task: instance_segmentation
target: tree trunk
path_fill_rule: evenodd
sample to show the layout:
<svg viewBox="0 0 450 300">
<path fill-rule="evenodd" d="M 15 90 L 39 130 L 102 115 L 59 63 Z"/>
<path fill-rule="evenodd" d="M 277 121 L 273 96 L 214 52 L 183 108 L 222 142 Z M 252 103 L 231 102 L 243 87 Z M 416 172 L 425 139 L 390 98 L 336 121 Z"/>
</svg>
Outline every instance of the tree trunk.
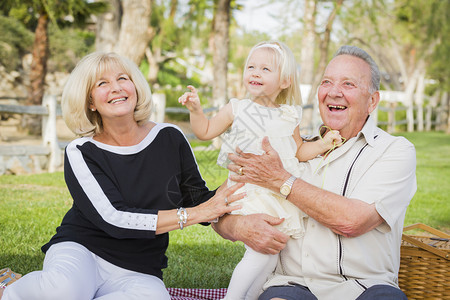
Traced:
<svg viewBox="0 0 450 300">
<path fill-rule="evenodd" d="M 96 50 L 101 51 L 109 52 L 113 51 L 119 37 L 121 17 L 121 7 L 120 0 L 107 0 L 109 7 L 109 11 L 98 16 L 96 24 Z"/>
<path fill-rule="evenodd" d="M 32 105 L 41 105 L 44 93 L 45 87 L 45 78 L 47 71 L 47 63 L 49 47 L 48 38 L 48 23 L 49 21 L 48 16 L 45 12 L 41 12 L 35 32 L 35 36 L 32 53 L 32 61 L 30 71 L 30 83 L 27 104 Z"/>
<path fill-rule="evenodd" d="M 314 78 L 311 87 L 310 93 L 308 97 L 307 104 L 315 104 L 316 97 L 317 91 L 319 85 L 328 61 L 328 53 L 332 28 L 335 18 L 342 5 L 343 0 L 338 0 L 335 4 L 333 9 L 328 17 L 323 37 L 320 41 L 319 46 L 320 56 L 318 65 L 316 69 Z M 314 118 L 315 108 L 310 110 L 305 111 L 302 120 L 302 127 L 310 128 L 312 134 L 315 125 Z"/>
<path fill-rule="evenodd" d="M 146 58 L 149 65 L 149 70 L 147 76 L 147 80 L 152 84 L 156 83 L 157 81 L 157 75 L 159 71 L 159 65 L 157 61 L 157 53 L 155 53 L 157 49 L 156 49 L 152 51 L 148 46 L 145 51 Z"/>
<path fill-rule="evenodd" d="M 314 64 L 315 42 L 315 33 L 316 11 L 316 0 L 305 0 L 305 6 L 303 26 L 303 33 L 302 38 L 300 66 L 301 66 L 300 82 L 304 84 L 311 84 L 313 80 L 314 74 Z M 308 95 L 302 95 L 302 97 L 308 97 Z M 304 98 L 305 100 L 308 98 Z"/>
<path fill-rule="evenodd" d="M 213 85 L 213 105 L 217 107 L 221 107 L 227 103 L 227 70 L 229 47 L 229 34 L 230 12 L 230 4 L 231 0 L 218 0 L 217 5 L 214 23 L 214 40 L 213 63 L 214 67 L 213 78 L 214 76 Z"/>
<path fill-rule="evenodd" d="M 445 133 L 450 134 L 450 93 L 446 92 L 445 94 L 447 99 L 446 108 L 447 106 L 447 121 Z"/>
<path fill-rule="evenodd" d="M 150 20 L 151 10 L 151 0 L 122 0 L 122 6 L 123 12 L 119 37 L 119 39 L 116 43 L 115 48 L 116 52 L 127 57 L 139 65 L 141 60 L 143 57 L 151 36 Z"/>
<path fill-rule="evenodd" d="M 167 60 L 176 57 L 172 52 L 167 55 L 162 55 L 162 42 L 152 42 L 158 30 L 158 37 L 160 41 L 164 40 L 166 33 L 165 26 L 161 26 L 158 28 L 150 27 L 151 31 L 150 33 L 149 44 L 151 44 L 151 47 L 149 46 L 146 48 L 145 53 L 146 58 L 149 65 L 149 70 L 147 75 L 147 79 L 153 86 L 157 81 L 157 77 L 160 68 L 160 64 Z M 170 5 L 169 20 L 173 24 L 178 5 L 178 0 L 171 0 Z"/>
<path fill-rule="evenodd" d="M 405 94 L 405 99 L 404 103 L 407 107 L 407 132 L 414 132 L 414 91 L 416 90 L 421 74 L 425 72 L 425 61 L 422 59 L 420 59 L 417 64 L 416 68 L 408 78 L 408 82 L 406 83 Z"/>
<path fill-rule="evenodd" d="M 47 71 L 47 64 L 49 48 L 48 35 L 48 28 L 49 18 L 45 11 L 42 11 L 39 16 L 37 26 L 35 32 L 35 37 L 32 52 L 32 60 L 30 68 L 28 92 L 28 96 L 26 100 L 26 105 L 41 105 L 45 90 L 45 78 Z M 23 115 L 21 121 L 21 129 L 33 135 L 40 135 L 42 131 L 42 125 L 41 121 L 42 117 L 30 115 Z"/>
<path fill-rule="evenodd" d="M 424 103 L 425 83 L 425 76 L 426 70 L 423 70 L 419 76 L 415 95 L 415 103 L 417 106 L 417 118 L 418 122 L 417 129 L 420 132 L 424 131 L 424 118 L 423 113 L 424 115 L 423 108 Z"/>
<path fill-rule="evenodd" d="M 224 106 L 227 102 L 227 76 L 228 70 L 227 66 L 228 62 L 229 44 L 230 7 L 231 0 L 218 0 L 216 3 L 216 7 L 213 25 L 213 46 L 212 44 L 213 52 L 213 83 L 212 90 L 213 106 L 220 108 Z M 217 138 L 213 140 L 214 147 L 219 148 L 221 145 L 221 138 Z"/>
</svg>

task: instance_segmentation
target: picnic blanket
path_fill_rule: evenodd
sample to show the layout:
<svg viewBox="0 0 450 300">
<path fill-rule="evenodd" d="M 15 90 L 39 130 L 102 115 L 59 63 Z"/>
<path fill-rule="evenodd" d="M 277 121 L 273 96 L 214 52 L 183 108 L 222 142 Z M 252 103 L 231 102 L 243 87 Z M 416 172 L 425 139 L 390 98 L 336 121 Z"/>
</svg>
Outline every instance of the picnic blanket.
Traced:
<svg viewBox="0 0 450 300">
<path fill-rule="evenodd" d="M 226 294 L 227 290 L 226 288 L 214 289 L 200 289 L 178 288 L 167 288 L 172 300 L 218 300 L 224 298 Z"/>
</svg>

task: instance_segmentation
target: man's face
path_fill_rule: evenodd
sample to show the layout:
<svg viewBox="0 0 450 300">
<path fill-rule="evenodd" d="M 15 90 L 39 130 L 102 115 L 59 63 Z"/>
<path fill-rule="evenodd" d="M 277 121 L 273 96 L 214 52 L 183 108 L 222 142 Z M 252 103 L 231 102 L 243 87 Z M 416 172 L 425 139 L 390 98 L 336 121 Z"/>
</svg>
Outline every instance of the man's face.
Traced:
<svg viewBox="0 0 450 300">
<path fill-rule="evenodd" d="M 363 59 L 348 55 L 339 55 L 331 60 L 326 69 L 318 90 L 319 109 L 324 124 L 334 130 L 339 130 L 341 135 L 348 140 L 356 135 L 363 127 L 368 116 L 375 108 L 379 101 L 379 95 L 378 91 L 372 94 L 368 93 L 371 80 L 370 66 Z"/>
</svg>

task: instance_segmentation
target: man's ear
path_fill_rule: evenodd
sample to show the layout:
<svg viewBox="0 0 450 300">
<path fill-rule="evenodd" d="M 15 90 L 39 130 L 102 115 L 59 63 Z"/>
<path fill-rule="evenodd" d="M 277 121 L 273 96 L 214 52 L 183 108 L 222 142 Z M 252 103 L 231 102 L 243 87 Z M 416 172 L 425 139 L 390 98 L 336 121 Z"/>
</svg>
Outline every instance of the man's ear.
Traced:
<svg viewBox="0 0 450 300">
<path fill-rule="evenodd" d="M 368 111 L 369 114 L 373 112 L 377 106 L 380 100 L 380 95 L 378 90 L 371 95 L 369 102 Z"/>
</svg>

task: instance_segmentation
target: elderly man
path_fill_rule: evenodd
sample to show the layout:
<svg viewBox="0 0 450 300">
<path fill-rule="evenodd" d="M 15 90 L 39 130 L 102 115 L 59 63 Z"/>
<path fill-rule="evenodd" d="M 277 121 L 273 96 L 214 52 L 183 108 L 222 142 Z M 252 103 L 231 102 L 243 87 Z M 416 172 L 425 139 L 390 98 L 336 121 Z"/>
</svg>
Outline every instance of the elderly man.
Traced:
<svg viewBox="0 0 450 300">
<path fill-rule="evenodd" d="M 308 215 L 305 235 L 298 239 L 290 239 L 271 226 L 283 221 L 264 215 L 235 216 L 231 215 L 224 216 L 214 227 L 222 236 L 231 240 L 240 240 L 256 250 L 265 253 L 276 253 L 282 250 L 277 267 L 264 286 L 264 291 L 259 299 L 331 299 L 407 299 L 398 286 L 401 236 L 406 209 L 416 190 L 415 166 L 416 162 L 414 146 L 404 138 L 391 136 L 376 126 L 370 115 L 379 102 L 380 73 L 374 61 L 365 51 L 353 46 L 342 46 L 327 67 L 318 91 L 319 108 L 324 125 L 333 130 L 338 130 L 346 142 L 327 155 L 300 164 L 304 171 L 302 178 L 295 178 L 284 169 L 277 154 L 266 139 L 262 142 L 265 154 L 259 156 L 238 151 L 238 155 L 229 155 L 233 163 L 228 168 L 234 172 L 243 171 L 231 179 L 237 182 L 254 183 L 285 195 L 287 200 L 292 202 Z"/>
</svg>

